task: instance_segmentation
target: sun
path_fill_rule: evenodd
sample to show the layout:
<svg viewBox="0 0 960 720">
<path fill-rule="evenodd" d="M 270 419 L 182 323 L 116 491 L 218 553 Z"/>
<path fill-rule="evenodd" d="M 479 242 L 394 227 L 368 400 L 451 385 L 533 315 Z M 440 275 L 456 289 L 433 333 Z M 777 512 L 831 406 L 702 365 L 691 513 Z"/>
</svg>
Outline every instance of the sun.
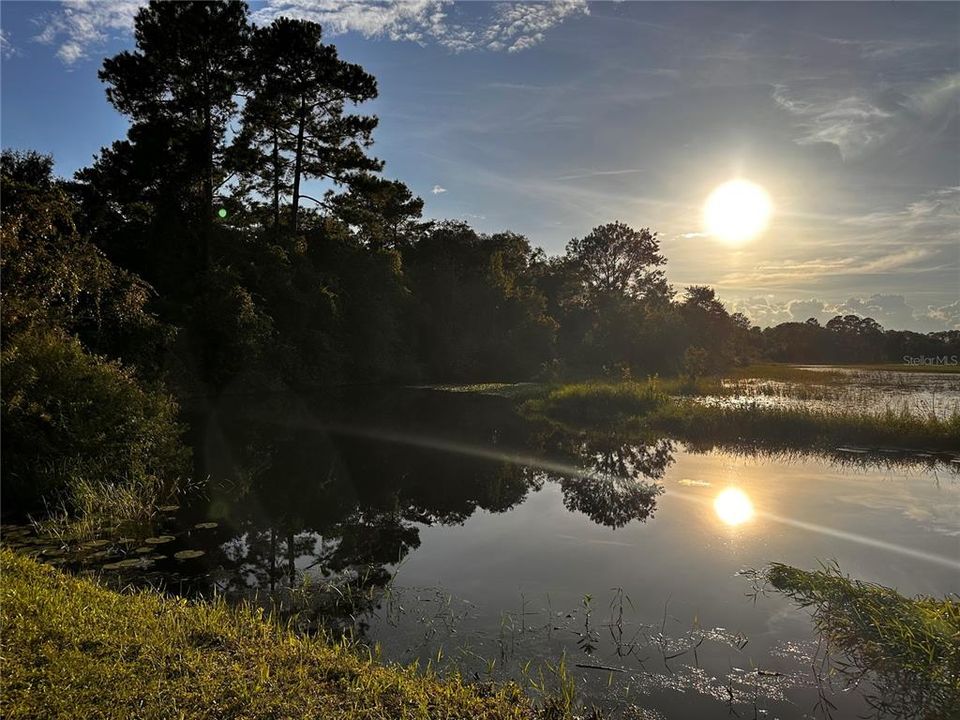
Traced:
<svg viewBox="0 0 960 720">
<path fill-rule="evenodd" d="M 714 501 L 714 510 L 721 521 L 730 526 L 736 526 L 748 521 L 753 517 L 754 511 L 753 505 L 747 494 L 738 488 L 730 487 L 721 492 Z"/>
<path fill-rule="evenodd" d="M 735 179 L 727 182 L 717 187 L 709 196 L 704 207 L 704 221 L 706 229 L 710 234 L 728 245 L 737 246 L 742 245 L 759 234 L 767 227 L 773 208 L 770 197 L 766 191 L 757 184 L 745 180 Z"/>
</svg>

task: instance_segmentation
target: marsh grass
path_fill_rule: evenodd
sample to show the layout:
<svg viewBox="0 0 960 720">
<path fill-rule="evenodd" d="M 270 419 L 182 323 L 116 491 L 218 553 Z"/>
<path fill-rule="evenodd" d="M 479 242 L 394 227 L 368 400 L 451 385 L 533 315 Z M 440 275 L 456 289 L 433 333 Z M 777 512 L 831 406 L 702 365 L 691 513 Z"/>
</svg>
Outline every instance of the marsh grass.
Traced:
<svg viewBox="0 0 960 720">
<path fill-rule="evenodd" d="M 763 571 L 746 573 L 754 579 L 758 593 L 771 588 L 811 611 L 815 627 L 832 659 L 829 669 L 852 685 L 868 681 L 877 691 L 865 693 L 877 716 L 942 720 L 955 717 L 960 704 L 960 603 L 956 598 L 904 597 L 892 589 L 880 585 L 849 579 L 834 564 L 815 571 L 807 571 L 775 562 Z M 829 716 L 830 706 L 822 708 Z"/>
<path fill-rule="evenodd" d="M 670 401 L 668 394 L 662 390 L 656 378 L 646 382 L 626 381 L 613 383 L 597 381 L 563 385 L 549 390 L 540 398 L 529 400 L 523 405 L 527 412 L 554 418 L 562 421 L 589 424 L 603 424 L 649 414 L 667 405 Z"/>
<path fill-rule="evenodd" d="M 156 593 L 118 594 L 85 579 L 75 578 L 0 548 L 0 569 L 3 575 L 0 606 L 3 688 L 0 711 L 4 718 L 148 718 L 242 717 L 247 718 L 441 718 L 512 719 L 540 717 L 519 687 L 513 684 L 470 686 L 454 673 L 441 679 L 434 672 L 380 664 L 374 650 L 344 642 L 333 644 L 320 637 L 300 637 L 249 607 L 230 608 L 223 602 L 197 604 L 163 597 Z"/>
<path fill-rule="evenodd" d="M 786 448 L 832 449 L 845 446 L 956 451 L 960 446 L 960 412 L 944 418 L 931 413 L 919 415 L 902 408 L 873 413 L 818 409 L 800 406 L 771 406 L 749 401 L 735 405 L 707 405 L 692 398 L 672 397 L 664 390 L 665 384 L 655 378 L 646 382 L 600 383 L 595 382 L 566 385 L 544 390 L 542 396 L 522 404 L 521 413 L 558 422 L 569 428 L 586 430 L 613 427 L 639 436 L 663 434 L 700 445 L 709 444 Z"/>
<path fill-rule="evenodd" d="M 109 532 L 121 531 L 140 535 L 148 535 L 158 512 L 157 508 L 174 502 L 177 496 L 195 489 L 189 480 L 168 481 L 152 474 L 138 473 L 118 479 L 88 463 L 78 467 L 69 463 L 61 463 L 48 471 L 59 475 L 58 484 L 60 488 L 48 501 L 44 512 L 37 515 L 32 521 L 39 534 L 55 537 L 66 542 L 90 540 Z"/>
</svg>

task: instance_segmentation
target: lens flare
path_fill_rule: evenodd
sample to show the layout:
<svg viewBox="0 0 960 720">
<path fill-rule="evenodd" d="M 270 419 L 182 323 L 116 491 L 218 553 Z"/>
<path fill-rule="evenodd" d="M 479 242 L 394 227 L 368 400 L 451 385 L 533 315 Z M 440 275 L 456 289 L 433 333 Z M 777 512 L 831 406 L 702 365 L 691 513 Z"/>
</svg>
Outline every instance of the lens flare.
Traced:
<svg viewBox="0 0 960 720">
<path fill-rule="evenodd" d="M 714 510 L 721 521 L 731 526 L 736 526 L 748 521 L 753 517 L 754 513 L 753 505 L 748 496 L 740 489 L 731 487 L 721 492 L 714 501 Z"/>
</svg>

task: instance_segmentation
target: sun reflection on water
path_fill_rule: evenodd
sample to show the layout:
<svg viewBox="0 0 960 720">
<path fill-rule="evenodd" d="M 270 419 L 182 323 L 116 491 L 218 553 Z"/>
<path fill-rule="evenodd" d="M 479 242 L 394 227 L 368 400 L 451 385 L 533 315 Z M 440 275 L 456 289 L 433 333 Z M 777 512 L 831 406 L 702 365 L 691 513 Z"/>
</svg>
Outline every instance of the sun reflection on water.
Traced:
<svg viewBox="0 0 960 720">
<path fill-rule="evenodd" d="M 736 526 L 751 520 L 754 515 L 754 508 L 752 502 L 745 492 L 738 488 L 731 487 L 722 491 L 716 498 L 714 502 L 714 509 L 716 514 L 721 521 L 730 526 Z"/>
</svg>

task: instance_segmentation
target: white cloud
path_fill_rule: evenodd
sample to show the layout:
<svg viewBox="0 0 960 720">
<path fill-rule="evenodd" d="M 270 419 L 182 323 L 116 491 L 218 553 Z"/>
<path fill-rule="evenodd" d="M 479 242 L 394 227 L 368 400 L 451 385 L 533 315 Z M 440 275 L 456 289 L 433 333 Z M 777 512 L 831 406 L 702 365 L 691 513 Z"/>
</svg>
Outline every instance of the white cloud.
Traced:
<svg viewBox="0 0 960 720">
<path fill-rule="evenodd" d="M 926 316 L 932 321 L 944 325 L 947 329 L 960 330 L 960 300 L 940 307 L 928 306 Z"/>
<path fill-rule="evenodd" d="M 2 29 L 0 29 L 0 56 L 4 59 L 8 59 L 18 54 L 18 50 L 13 46 L 10 38 L 10 34 Z"/>
<path fill-rule="evenodd" d="M 450 0 L 402 0 L 398 2 L 359 0 L 267 0 L 266 6 L 254 14 L 255 20 L 263 24 L 281 16 L 301 18 L 321 23 L 331 35 L 355 31 L 366 37 L 383 37 L 426 44 L 432 42 L 455 52 L 481 50 L 517 52 L 534 46 L 542 42 L 547 31 L 572 16 L 590 14 L 585 0 L 561 0 L 557 2 L 513 3 L 499 3 L 492 5 L 493 11 L 468 20 L 456 20 L 453 15 L 461 15 L 462 8 L 455 8 Z"/>
<path fill-rule="evenodd" d="M 101 46 L 113 35 L 128 34 L 132 31 L 134 18 L 139 8 L 147 4 L 142 0 L 113 0 L 106 2 L 99 0 L 67 0 L 61 4 L 60 9 L 41 18 L 42 31 L 35 39 L 46 44 L 58 44 L 57 55 L 65 64 L 69 65 L 86 56 L 90 49 Z"/>
<path fill-rule="evenodd" d="M 960 329 L 960 300 L 943 306 L 929 306 L 924 310 L 915 309 L 902 294 L 874 294 L 867 297 L 853 297 L 840 301 L 826 301 L 819 299 L 795 299 L 779 301 L 770 296 L 757 296 L 737 299 L 730 303 L 733 309 L 746 315 L 755 323 L 765 327 L 787 322 L 804 322 L 811 317 L 824 324 L 835 316 L 851 314 L 874 319 L 887 329 L 910 330 L 921 332 Z"/>
<path fill-rule="evenodd" d="M 431 190 L 431 192 L 435 195 L 441 194 L 442 193 L 446 193 L 447 191 L 446 189 L 437 184 L 435 184 Z"/>
<path fill-rule="evenodd" d="M 452 0 L 398 0 L 392 3 L 381 0 L 266 0 L 265 6 L 253 13 L 254 22 L 265 24 L 282 15 L 321 23 L 329 37 L 353 31 L 369 38 L 383 38 L 427 44 L 433 42 L 454 52 L 480 50 L 516 52 L 535 46 L 544 40 L 546 32 L 570 17 L 589 14 L 586 0 L 559 0 L 555 2 L 508 2 L 483 6 L 486 13 L 460 21 L 453 20 L 450 14 L 465 15 L 463 8 L 454 8 Z M 36 39 L 43 43 L 57 46 L 57 56 L 69 66 L 101 46 L 113 35 L 131 33 L 137 10 L 147 3 L 143 0 L 65 0 L 59 8 L 39 18 L 41 30 Z"/>
</svg>

